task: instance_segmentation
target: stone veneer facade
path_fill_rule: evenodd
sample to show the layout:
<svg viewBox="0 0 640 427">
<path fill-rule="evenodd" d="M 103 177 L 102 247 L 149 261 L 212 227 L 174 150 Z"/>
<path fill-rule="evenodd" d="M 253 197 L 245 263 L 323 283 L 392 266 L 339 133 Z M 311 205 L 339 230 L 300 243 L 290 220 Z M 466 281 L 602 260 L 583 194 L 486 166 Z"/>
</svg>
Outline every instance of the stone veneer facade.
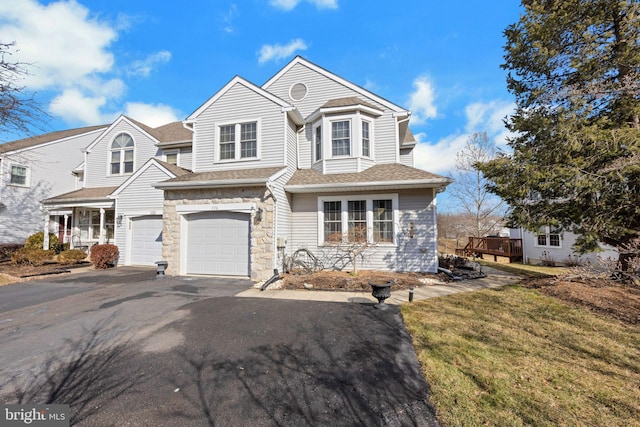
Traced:
<svg viewBox="0 0 640 427">
<path fill-rule="evenodd" d="M 251 279 L 257 281 L 269 279 L 273 274 L 274 262 L 274 201 L 265 187 L 206 189 L 188 190 L 165 190 L 165 197 L 163 211 L 163 259 L 168 262 L 166 273 L 170 275 L 178 275 L 180 271 L 180 245 L 181 235 L 180 219 L 181 215 L 176 212 L 176 205 L 186 205 L 254 203 L 257 209 L 263 208 L 262 221 L 256 221 L 255 213 L 251 213 L 250 226 L 250 269 Z"/>
</svg>

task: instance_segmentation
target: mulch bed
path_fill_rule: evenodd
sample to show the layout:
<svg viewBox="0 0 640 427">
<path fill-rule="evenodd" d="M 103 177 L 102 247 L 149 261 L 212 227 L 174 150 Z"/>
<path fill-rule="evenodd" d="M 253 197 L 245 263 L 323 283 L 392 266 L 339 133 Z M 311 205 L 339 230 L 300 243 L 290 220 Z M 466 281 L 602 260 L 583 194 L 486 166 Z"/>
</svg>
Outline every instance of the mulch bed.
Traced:
<svg viewBox="0 0 640 427">
<path fill-rule="evenodd" d="M 395 282 L 391 288 L 393 290 L 399 290 L 428 285 L 437 282 L 446 282 L 448 279 L 446 275 L 440 274 L 400 273 L 376 271 L 361 271 L 356 275 L 351 272 L 329 271 L 320 271 L 322 272 L 310 273 L 286 274 L 282 277 L 284 289 L 310 289 L 328 291 L 363 291 L 371 292 L 371 287 L 369 281 L 383 282 L 390 281 Z M 421 283 L 420 279 L 429 283 Z"/>
<path fill-rule="evenodd" d="M 0 261 L 0 274 L 3 274 L 20 279 L 25 279 L 36 278 L 42 276 L 54 274 L 59 274 L 67 272 L 71 269 L 90 265 L 90 262 L 74 263 L 46 263 L 42 266 L 24 265 L 15 264 L 8 260 Z"/>
<path fill-rule="evenodd" d="M 617 319 L 625 323 L 635 325 L 640 324 L 640 288 L 632 285 L 626 285 L 610 280 L 594 280 L 572 281 L 555 278 L 532 279 L 522 281 L 523 286 L 537 289 L 543 293 L 554 297 L 573 305 L 584 307 L 596 313 Z"/>
</svg>

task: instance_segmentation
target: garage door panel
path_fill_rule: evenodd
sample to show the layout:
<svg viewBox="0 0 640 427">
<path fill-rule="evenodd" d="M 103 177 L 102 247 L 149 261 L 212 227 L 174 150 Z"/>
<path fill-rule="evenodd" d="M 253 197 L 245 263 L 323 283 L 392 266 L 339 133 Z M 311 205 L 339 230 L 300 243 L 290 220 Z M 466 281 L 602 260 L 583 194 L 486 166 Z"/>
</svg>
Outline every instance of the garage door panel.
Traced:
<svg viewBox="0 0 640 427">
<path fill-rule="evenodd" d="M 154 265 L 154 263 L 162 258 L 162 216 L 145 216 L 132 219 L 132 225 L 131 263 L 135 265 Z"/>
<path fill-rule="evenodd" d="M 209 274 L 249 276 L 249 215 L 235 212 L 203 212 L 187 216 L 188 225 L 187 236 L 187 273 L 196 274 Z"/>
</svg>

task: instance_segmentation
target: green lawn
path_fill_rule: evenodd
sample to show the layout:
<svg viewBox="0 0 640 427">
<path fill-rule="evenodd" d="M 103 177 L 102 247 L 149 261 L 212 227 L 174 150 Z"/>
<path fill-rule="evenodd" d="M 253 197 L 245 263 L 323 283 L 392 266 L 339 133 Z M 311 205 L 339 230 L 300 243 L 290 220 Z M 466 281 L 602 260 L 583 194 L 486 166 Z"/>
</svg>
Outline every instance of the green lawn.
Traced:
<svg viewBox="0 0 640 427">
<path fill-rule="evenodd" d="M 437 409 L 438 417 L 443 426 L 640 426 L 640 332 L 638 328 L 596 316 L 583 309 L 571 307 L 534 290 L 513 286 L 436 298 L 402 306 L 402 314 L 411 335 L 426 378 L 431 387 L 431 399 Z"/>
</svg>

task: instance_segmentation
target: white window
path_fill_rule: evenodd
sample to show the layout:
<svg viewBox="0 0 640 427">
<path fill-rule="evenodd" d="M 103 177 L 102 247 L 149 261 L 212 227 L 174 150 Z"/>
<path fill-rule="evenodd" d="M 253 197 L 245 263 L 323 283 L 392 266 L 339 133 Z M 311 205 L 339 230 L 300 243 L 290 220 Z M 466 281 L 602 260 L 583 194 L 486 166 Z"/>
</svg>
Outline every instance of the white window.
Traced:
<svg viewBox="0 0 640 427">
<path fill-rule="evenodd" d="M 121 133 L 116 136 L 111 145 L 110 168 L 110 174 L 115 175 L 132 173 L 134 166 L 134 142 L 132 137 L 125 133 Z"/>
<path fill-rule="evenodd" d="M 164 158 L 167 163 L 174 165 L 178 165 L 179 161 L 179 150 L 166 150 L 164 153 Z"/>
<path fill-rule="evenodd" d="M 322 126 L 316 126 L 314 132 L 315 156 L 315 161 L 319 161 L 322 160 Z"/>
<path fill-rule="evenodd" d="M 367 121 L 362 121 L 361 126 L 361 139 L 362 157 L 371 157 L 371 148 L 370 127 L 370 123 Z"/>
<path fill-rule="evenodd" d="M 375 244 L 396 244 L 395 237 L 395 221 L 397 214 L 398 198 L 397 194 L 380 195 L 356 197 L 352 196 L 322 197 L 318 199 L 318 232 L 319 236 L 318 241 L 319 246 L 326 245 L 347 244 L 365 241 Z"/>
<path fill-rule="evenodd" d="M 562 239 L 559 231 L 549 226 L 545 226 L 540 228 L 537 234 L 536 239 L 536 246 L 541 247 L 546 247 L 561 248 Z"/>
<path fill-rule="evenodd" d="M 16 165 L 11 165 L 10 169 L 10 173 L 9 184 L 19 186 L 25 186 L 25 187 L 29 186 L 29 170 L 26 166 Z"/>
<path fill-rule="evenodd" d="M 82 209 L 79 216 L 78 225 L 80 232 L 80 240 L 83 242 L 99 240 L 100 234 L 100 209 Z M 104 223 L 106 241 L 111 241 L 114 237 L 114 228 L 115 210 L 105 210 Z"/>
<path fill-rule="evenodd" d="M 218 149 L 219 153 L 218 158 L 221 161 L 243 160 L 258 159 L 259 124 L 257 121 L 243 123 L 227 124 L 218 126 Z"/>
<path fill-rule="evenodd" d="M 332 142 L 332 157 L 341 156 L 351 156 L 351 143 L 350 120 L 344 120 L 342 121 L 335 121 L 331 122 L 332 128 L 331 140 Z"/>
</svg>

